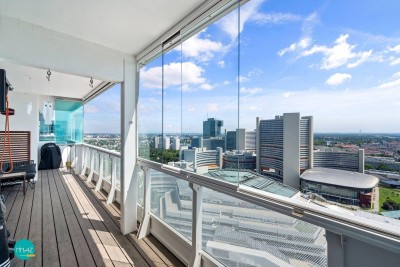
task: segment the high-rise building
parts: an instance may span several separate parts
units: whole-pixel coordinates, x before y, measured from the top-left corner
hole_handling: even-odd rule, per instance
[[[180,148],[180,138],[178,137],[174,137],[172,140],[172,149],[175,150],[179,150]]]
[[[256,138],[257,132],[255,131],[246,131],[246,129],[236,129],[236,131],[225,131],[225,136],[226,140],[225,145],[225,151],[232,151],[236,150],[243,151],[255,151],[256,149]]]
[[[299,178],[301,173],[307,169],[312,168],[313,156],[313,119],[311,116],[307,117],[300,117],[300,113],[285,113],[281,116],[276,116],[275,119],[265,120],[261,120],[257,117],[257,162],[256,160],[257,171],[264,174],[283,181],[283,183],[299,190],[300,183]]]
[[[223,122],[224,121],[213,118],[208,118],[207,121],[203,121],[203,137],[204,139],[212,137],[216,137],[221,135],[221,127],[223,126]]]
[[[170,137],[164,137],[163,142],[163,148],[166,149],[170,149]]]
[[[203,138],[201,137],[194,137],[192,140],[191,144],[191,148],[199,148],[203,147]]]
[[[154,139],[154,144],[156,149],[161,148],[162,148],[162,146],[161,141],[162,141],[160,136],[155,136]]]
[[[320,167],[334,169],[344,170],[348,171],[364,173],[364,149],[360,149],[356,152],[332,151],[325,149],[320,149],[313,152],[313,168]]]

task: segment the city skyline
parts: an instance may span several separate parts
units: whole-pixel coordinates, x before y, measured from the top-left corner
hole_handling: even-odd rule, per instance
[[[296,112],[314,117],[316,133],[400,133],[400,119],[394,111],[400,107],[400,35],[396,30],[400,25],[395,12],[396,3],[377,3],[373,1],[363,2],[362,6],[346,1],[311,1],[307,6],[288,0],[284,6],[276,1],[253,0],[243,5],[240,11],[240,40],[237,28],[232,26],[237,24],[237,12],[235,11],[187,40],[183,44],[165,54],[163,69],[161,57],[157,58],[140,70],[139,133],[161,133],[161,98],[164,93],[164,133],[195,132],[201,133],[202,121],[214,117],[224,120],[224,129],[232,130],[238,128],[255,129],[255,117],[269,119],[278,114]],[[240,74],[238,69],[237,47],[240,43]],[[107,112],[103,105],[97,104],[98,113]],[[161,74],[164,70],[164,90],[162,94]],[[102,114],[97,114],[98,121],[102,121]],[[240,108],[238,108],[238,87],[240,98]],[[371,20],[371,15],[378,19]]]

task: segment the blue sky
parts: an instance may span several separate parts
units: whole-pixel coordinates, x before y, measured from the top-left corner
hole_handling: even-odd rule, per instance
[[[257,116],[267,119],[286,112],[300,112],[303,116],[314,115],[314,131],[320,132],[400,132],[400,19],[400,2],[393,0],[374,1],[370,0],[300,1],[296,0],[276,1],[251,0],[240,8],[240,25],[238,21],[238,10],[234,11],[189,39],[164,56],[164,90],[161,83],[162,59],[158,58],[141,69],[139,123],[140,132],[161,132],[161,98],[164,93],[164,133],[195,132],[202,132],[202,121],[209,117],[216,117],[223,120],[226,129],[244,128],[254,129]],[[98,105],[101,112],[105,106]]]

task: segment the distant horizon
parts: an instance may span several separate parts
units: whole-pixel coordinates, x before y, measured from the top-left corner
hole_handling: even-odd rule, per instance
[[[365,135],[372,135],[376,134],[381,135],[400,135],[400,133],[392,132],[360,132],[362,133],[356,132],[314,132],[314,136],[316,134],[346,134]],[[202,133],[195,133],[189,132],[185,133],[170,132],[166,133],[140,133],[138,134],[145,135],[143,134],[154,135],[159,135],[163,134],[174,135],[186,134],[197,135],[202,135]],[[114,133],[98,132],[94,132],[92,133],[84,133],[84,135],[104,134],[111,134],[116,135],[116,134],[120,135],[120,133]]]

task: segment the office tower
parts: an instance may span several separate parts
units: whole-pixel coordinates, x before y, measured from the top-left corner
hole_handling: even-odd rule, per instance
[[[180,148],[180,141],[179,137],[174,137],[172,141],[172,149],[175,150],[179,150]]]
[[[216,137],[220,135],[221,135],[221,127],[223,126],[223,122],[224,121],[213,118],[209,118],[207,121],[203,121],[203,137],[204,139],[212,137]]]
[[[204,148],[200,148],[188,149],[182,150],[182,159],[188,162],[193,162],[193,168],[195,172],[202,173],[206,173],[210,170],[218,169],[222,169],[223,159],[223,150],[220,146],[215,150],[209,150],[203,147]]]
[[[320,149],[313,152],[313,168],[320,167],[327,168],[344,170],[348,171],[364,173],[364,149],[360,149],[355,152],[337,151],[333,151],[329,148],[330,149]]]
[[[257,117],[257,159],[256,164],[258,172],[283,181],[283,183],[299,190],[299,178],[301,173],[307,169],[312,168],[313,156],[313,120],[311,116],[307,117],[300,117],[300,113],[285,113],[281,116],[276,116],[275,119],[265,120],[261,120]]]
[[[225,131],[226,140],[225,145],[225,151],[232,151],[236,150],[243,151],[255,151],[256,149],[256,138],[257,132],[255,131],[247,131],[244,129],[236,129],[236,131]]]
[[[164,137],[163,142],[163,148],[166,149],[170,149],[170,137]]]
[[[203,138],[201,137],[194,137],[192,140],[191,144],[191,148],[195,148],[193,147],[199,148],[203,147]]]
[[[204,139],[203,140],[203,147],[204,147],[208,150],[215,150],[218,148],[216,147],[224,148],[225,146],[225,139],[222,137],[212,137],[214,138]]]

